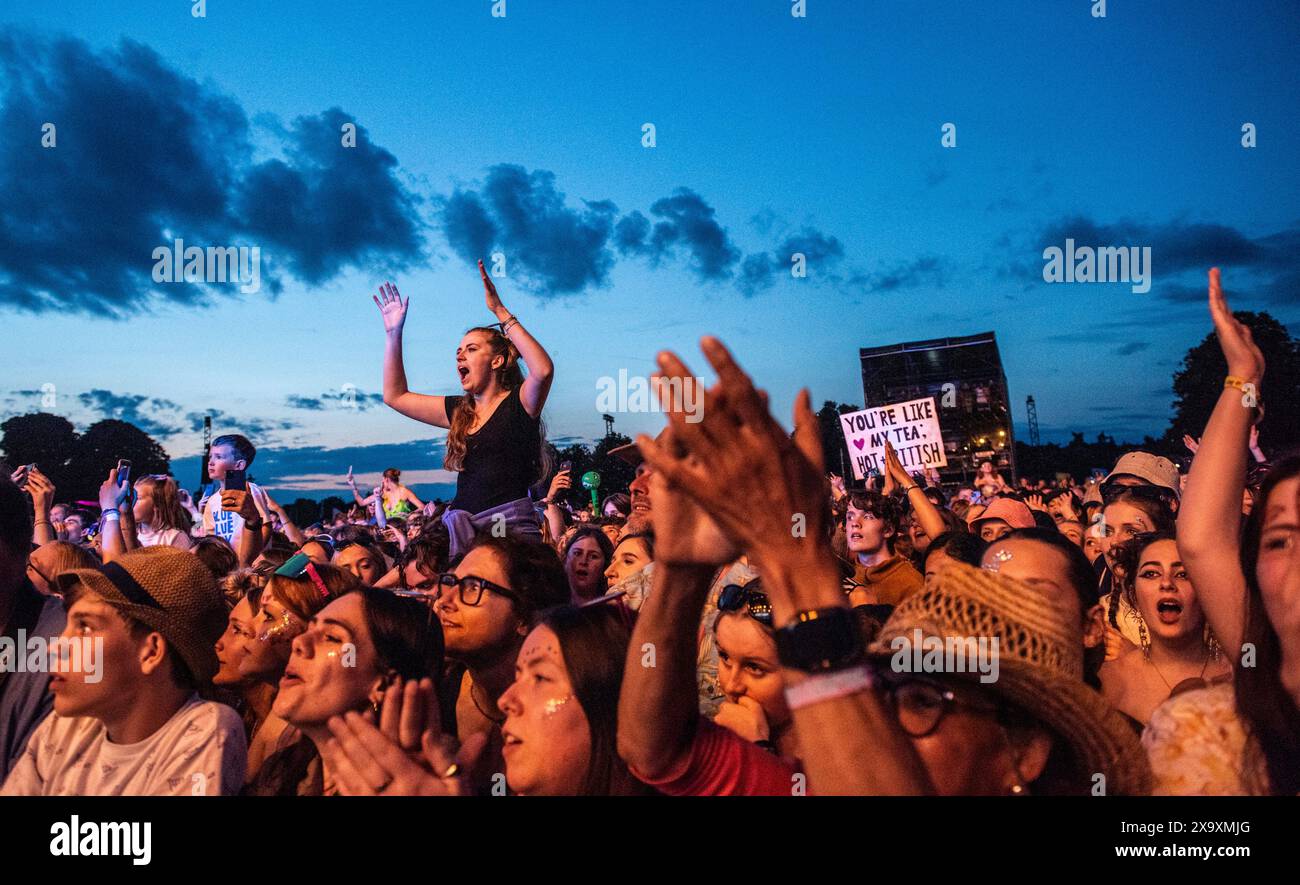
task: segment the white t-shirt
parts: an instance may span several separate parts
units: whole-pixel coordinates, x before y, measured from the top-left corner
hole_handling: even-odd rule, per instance
[[[227,705],[201,700],[195,693],[159,730],[135,744],[115,744],[109,741],[103,721],[92,717],[63,717],[53,711],[31,736],[27,748],[0,789],[0,795],[236,795],[243,785],[246,762],[246,741],[240,716]]]
[[[244,525],[244,519],[233,511],[227,511],[222,508],[221,499],[222,489],[218,488],[208,499],[203,512],[204,535],[208,536],[217,535],[223,538],[233,546],[237,546],[239,535]],[[248,490],[262,519],[268,520],[269,507],[265,493],[256,483],[248,483]]]
[[[186,550],[191,549],[192,543],[188,535],[177,527],[156,532],[145,530],[143,526],[137,526],[137,539],[141,547],[164,546],[172,546]]]

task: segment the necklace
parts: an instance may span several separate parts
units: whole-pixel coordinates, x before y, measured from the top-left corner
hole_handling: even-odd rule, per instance
[[[1173,688],[1153,660],[1148,661],[1172,695]],[[1199,675],[1195,678],[1204,685],[1204,675],[1207,669],[1211,659],[1211,655],[1207,652],[1206,658]],[[1184,682],[1189,680],[1181,680],[1180,685]]]
[[[486,719],[496,725],[502,725],[507,717],[503,716],[499,719],[495,718],[487,713],[479,703],[476,694],[477,683],[471,681],[470,692],[471,700],[478,712]]]

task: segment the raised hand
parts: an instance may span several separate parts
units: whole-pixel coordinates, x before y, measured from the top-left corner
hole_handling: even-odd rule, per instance
[[[486,270],[484,263],[480,258],[478,265],[485,292],[485,300],[488,310],[502,322],[508,314],[498,294],[495,286]]]
[[[885,462],[887,478],[884,490],[885,494],[889,494],[897,487],[904,488],[914,484],[913,478],[908,474],[891,443],[886,440],[885,449]]]
[[[1185,434],[1183,438],[1183,442],[1185,446],[1190,452],[1194,454],[1199,450],[1200,441],[1189,434]]]
[[[352,488],[355,488],[356,485],[353,473],[353,467],[354,466],[350,465],[347,473],[346,480],[347,485]]]
[[[52,482],[37,469],[33,467],[26,473],[26,490],[32,497],[35,512],[41,516],[47,516],[52,505],[55,492],[55,488]]]
[[[401,332],[405,321],[409,304],[409,297],[403,300],[395,286],[387,281],[380,286],[379,294],[371,297],[380,310],[386,333]]]
[[[838,501],[848,495],[843,477],[833,474],[828,475],[831,488],[833,500]]]
[[[706,392],[702,422],[688,423],[684,412],[668,409],[669,432],[660,444],[643,434],[638,437],[639,448],[656,472],[654,478],[691,498],[740,549],[777,564],[785,554],[793,560],[805,555],[811,546],[805,539],[822,539],[825,503],[828,493],[819,433],[806,389],[795,400],[793,438],[769,414],[766,397],[754,385],[719,340],[706,336],[700,346],[719,377],[718,383]],[[681,384],[699,383],[676,354],[660,353],[658,377],[676,377]],[[659,497],[655,497],[656,529],[659,523]]]
[[[1265,371],[1264,357],[1260,349],[1254,342],[1250,328],[1235,318],[1229,308],[1221,288],[1219,268],[1215,267],[1209,270],[1209,308],[1221,348],[1226,360],[1229,374],[1245,381],[1258,385]]]
[[[127,487],[118,483],[118,472],[116,467],[109,469],[108,477],[99,489],[98,498],[101,510],[116,509],[120,511],[122,502],[127,498]]]
[[[551,482],[547,495],[547,500],[557,503],[556,499],[559,492],[566,490],[571,488],[571,473],[570,469],[564,469],[556,473]]]
[[[1049,513],[1047,506],[1045,506],[1042,495],[1038,493],[1034,493],[1026,496],[1025,501],[1030,510]]]

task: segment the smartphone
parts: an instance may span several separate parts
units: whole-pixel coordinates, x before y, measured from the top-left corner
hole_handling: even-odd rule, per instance
[[[117,480],[119,485],[124,486],[130,485],[130,481],[131,461],[126,459],[119,459],[117,463]]]
[[[225,490],[230,491],[247,491],[246,471],[242,469],[231,469],[226,472],[225,477]]]
[[[567,460],[562,462],[559,466],[559,471],[564,471],[572,469],[572,462]]]

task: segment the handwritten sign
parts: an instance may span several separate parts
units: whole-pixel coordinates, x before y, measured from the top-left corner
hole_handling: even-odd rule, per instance
[[[855,479],[862,480],[873,470],[884,473],[884,449],[886,441],[892,444],[903,467],[911,474],[927,468],[947,466],[947,461],[934,398],[928,398],[870,408],[840,416],[841,426],[851,458]]]

